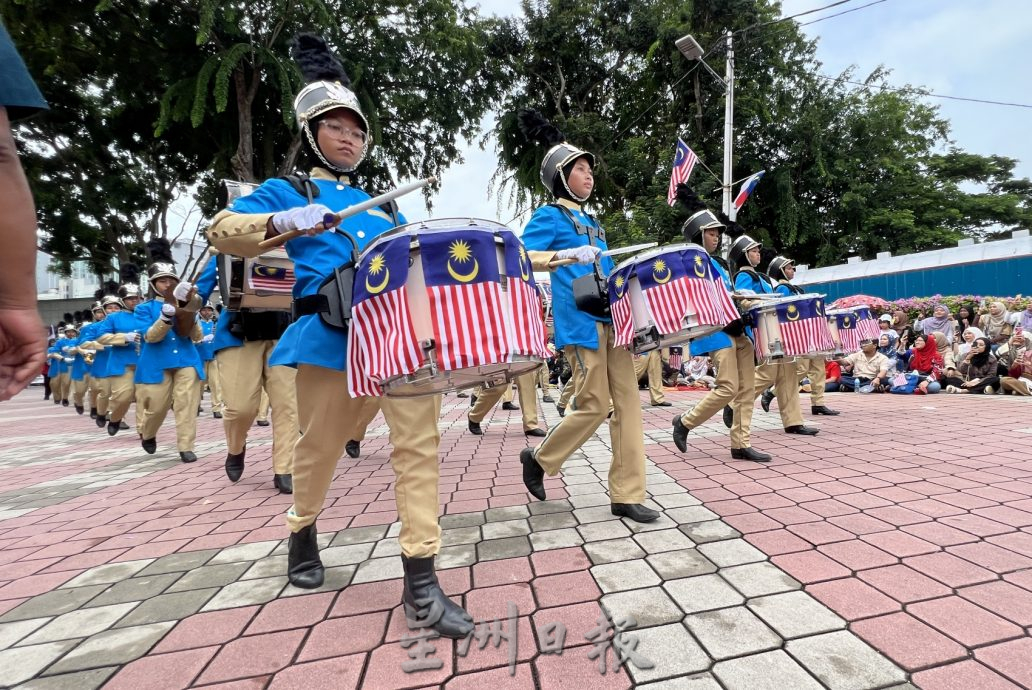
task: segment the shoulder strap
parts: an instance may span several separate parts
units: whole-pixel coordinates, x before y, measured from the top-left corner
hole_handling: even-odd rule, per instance
[[[314,199],[319,196],[320,192],[319,188],[311,179],[309,175],[301,173],[299,174],[291,174],[283,176],[280,178],[288,182],[295,191],[308,199],[309,204],[313,203]]]
[[[596,238],[606,242],[605,230],[597,223],[593,217],[586,213],[585,214],[595,224],[590,226],[584,224],[578,221],[573,215],[570,209],[563,205],[558,203],[553,203],[548,205],[559,209],[562,213],[573,225],[577,234],[582,234],[587,235],[590,244],[594,247]]]
[[[392,221],[396,227],[401,225],[399,215],[399,206],[395,200],[392,200],[380,205],[378,208],[391,217]]]

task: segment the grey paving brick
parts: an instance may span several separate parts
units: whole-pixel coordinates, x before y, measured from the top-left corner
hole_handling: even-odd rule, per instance
[[[531,516],[528,520],[531,530],[537,532],[556,529],[567,528],[575,528],[578,524],[575,517],[569,511],[549,514]]]
[[[669,596],[659,587],[646,588],[608,594],[601,597],[601,603],[614,621],[627,617],[632,617],[636,623],[636,627],[643,628],[670,623],[680,622],[682,615],[681,611]]]
[[[268,569],[266,563],[272,559],[282,559],[285,565],[286,556],[272,556],[260,560],[251,565],[247,562],[206,566],[202,566],[183,575],[168,588],[165,592],[176,592],[209,587],[219,587],[227,585],[243,578],[251,577],[251,571],[257,568]],[[270,576],[274,573],[269,573],[262,575],[256,575],[253,577],[263,577]],[[276,574],[281,574],[285,572],[285,566]]]
[[[648,553],[653,554],[690,548],[695,545],[682,531],[675,529],[666,529],[655,531],[638,533],[634,538],[636,542]]]
[[[349,585],[358,566],[353,565],[349,565],[325,569],[324,582],[320,587],[313,589],[302,589],[289,584],[282,591],[279,596],[281,598],[325,592],[335,592],[340,590]]]
[[[167,589],[181,577],[179,573],[172,572],[158,575],[136,577],[113,584],[102,594],[89,602],[90,607],[139,601],[158,595]]]
[[[592,483],[596,484],[598,486],[602,486],[601,479],[596,473],[570,474],[564,472],[563,478],[565,485],[569,486]]]
[[[334,567],[361,563],[371,557],[373,543],[359,543],[359,544],[331,547],[321,550],[319,556],[325,567]],[[394,546],[398,544],[397,540],[386,540],[376,544],[377,547],[383,544]],[[400,547],[398,552],[384,555],[397,556],[400,551]],[[280,573],[286,573],[285,568]]]
[[[367,560],[359,565],[352,579],[354,583],[368,582],[399,578],[403,576],[403,571],[401,559],[397,556]]]
[[[740,538],[742,534],[721,520],[712,520],[703,522],[679,525],[679,529],[682,531],[697,544]]]
[[[556,499],[530,503],[528,508],[531,515],[538,515],[551,514],[565,512],[572,512],[573,506],[569,500],[565,499]]]
[[[442,545],[446,546],[450,546],[462,544],[475,544],[483,539],[480,526],[474,525],[473,526],[452,528],[453,529],[442,530]]]
[[[776,566],[765,561],[720,569],[720,575],[745,596],[749,598],[796,590],[802,587],[800,583]]]
[[[655,571],[665,580],[671,580],[712,573],[717,570],[716,566],[694,548],[670,551],[649,555],[646,559]]]
[[[605,485],[597,481],[596,481],[579,484],[567,484],[565,488],[570,497],[578,495],[591,494],[593,495],[605,490]]]
[[[110,667],[46,677],[35,678],[18,686],[17,690],[95,690],[101,687],[119,668],[115,666]]]
[[[13,648],[0,652],[0,687],[11,687],[29,679],[36,675],[77,644],[77,641],[68,640],[30,646]]]
[[[721,568],[766,560],[766,555],[742,539],[733,539],[701,544],[697,548],[710,560]]]
[[[401,527],[400,521],[391,523],[384,538],[396,538],[400,535]]]
[[[534,550],[539,551],[554,549],[566,548],[581,545],[584,541],[579,532],[573,528],[564,528],[533,533],[529,537],[530,541]]]
[[[183,552],[171,554],[158,558],[138,573],[142,576],[156,575],[173,572],[187,572],[192,571],[206,564],[212,557],[218,553],[219,549],[211,549],[207,550]]]
[[[0,616],[0,622],[10,622],[63,614],[78,608],[95,597],[106,589],[107,585],[92,585],[68,589],[57,589],[31,598]]]
[[[76,610],[57,617],[45,626],[22,641],[22,645],[39,644],[67,639],[87,637],[112,627],[116,623],[137,606],[137,602],[127,603]]]
[[[774,649],[780,646],[782,642],[781,638],[745,607],[738,606],[719,610],[693,614],[685,617],[685,624],[712,657],[717,660]]]
[[[501,539],[482,541],[477,546],[478,561],[503,559],[529,555],[532,549],[529,539],[524,536]]]
[[[476,562],[476,546],[473,544],[463,544],[454,546],[448,546],[441,548],[436,560],[436,567],[439,569],[468,566]]]
[[[484,514],[485,518],[487,522],[497,522],[529,518],[530,512],[526,505],[516,505],[504,507],[487,509]]]
[[[604,541],[585,543],[584,550],[595,565],[607,563],[637,559],[645,556],[644,552],[632,538],[623,538]]]
[[[713,667],[713,674],[729,688],[748,688],[752,690],[784,690],[788,688],[795,690],[823,690],[823,686],[815,680],[794,660],[780,649],[720,662]]]
[[[583,539],[587,542],[601,541],[628,537],[632,534],[622,521],[616,520],[610,520],[611,521],[595,522],[581,525],[577,528]]]
[[[288,579],[284,576],[235,582],[223,587],[218,593],[203,606],[202,611],[208,611],[266,603],[276,598],[286,585]]]
[[[715,573],[665,582],[664,587],[683,610],[688,614],[740,605],[744,602],[745,598]]]
[[[107,584],[118,582],[131,577],[152,563],[153,559],[140,560],[106,564],[89,569],[64,584],[61,588],[72,588],[86,585]]]
[[[653,586],[660,584],[662,580],[644,560],[638,559],[593,566],[590,571],[603,593],[614,592]]]
[[[486,522],[483,512],[474,512],[470,513],[465,513],[445,515],[440,517],[439,522],[442,530],[447,530],[465,527],[470,527],[482,525]]]
[[[568,501],[574,509],[603,506],[609,506],[611,502],[609,495],[603,492],[598,493],[582,494],[571,496]]]
[[[611,506],[608,502],[604,505],[601,505],[576,509],[572,512],[580,524],[585,524],[609,520],[619,520],[619,517],[612,515]]]
[[[624,664],[636,684],[637,683],[704,671],[712,664],[710,658],[691,636],[682,624],[677,623],[637,630],[632,630],[625,633],[638,639],[637,652],[654,664],[650,670],[639,668],[630,663]]]
[[[496,521],[489,521],[481,527],[484,540],[492,539],[496,539],[528,535],[531,531],[528,521],[525,519],[516,519]]]
[[[331,541],[330,546],[342,546],[361,543],[371,542],[375,542],[383,538],[387,530],[387,525],[376,525],[366,527],[348,528],[338,531]]]
[[[140,657],[148,651],[175,625],[171,622],[109,630],[90,637],[48,669],[46,674],[51,675],[87,669],[127,663]]]
[[[845,621],[810,595],[801,591],[794,591],[753,599],[747,603],[748,607],[784,638],[788,639],[845,628]]]
[[[209,560],[209,564],[215,565],[216,564],[237,562],[244,561],[254,561],[268,556],[279,543],[279,541],[263,541],[230,546],[223,549]]]
[[[689,676],[683,676],[662,681],[639,685],[637,687],[643,690],[724,690],[722,686],[708,673],[702,673]]]
[[[636,522],[627,518],[622,518],[622,522],[635,534],[647,532],[659,531],[678,527],[670,518],[665,515],[661,514],[658,519],[647,523],[642,523]]]
[[[44,625],[54,619],[50,617],[41,617],[43,618],[32,619],[0,624],[0,650],[6,649],[14,645]]]
[[[689,524],[719,519],[718,515],[700,505],[681,506],[665,510],[666,515],[679,524]]]
[[[222,586],[240,580],[255,579],[282,575],[287,572],[288,562],[288,555],[272,555],[255,561],[251,564],[244,562],[211,566],[205,566],[209,569],[227,569],[222,571],[227,580],[218,583],[201,580],[199,585],[185,588],[179,588],[179,581],[168,591],[176,591],[180,589],[192,589],[202,588],[206,586]],[[230,573],[244,571],[241,575],[229,579]],[[189,573],[184,579],[194,573]]]
[[[788,652],[831,690],[858,690],[881,687],[894,682],[901,683],[907,681],[904,672],[853,634],[845,630],[788,641],[785,648]]]
[[[143,602],[127,616],[118,623],[117,628],[169,621],[177,621],[195,613],[220,590],[216,588],[208,588],[160,595]]]
[[[379,558],[391,556],[400,556],[401,552],[400,542],[396,539],[386,539],[375,543],[371,556],[374,558]],[[355,548],[353,546],[339,548]],[[367,546],[363,544],[358,546]]]

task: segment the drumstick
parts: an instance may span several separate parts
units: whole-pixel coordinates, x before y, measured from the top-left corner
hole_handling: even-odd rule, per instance
[[[209,246],[206,256],[201,261],[198,265],[189,281],[191,283],[195,283],[198,278],[203,272],[211,258],[220,252],[213,246]]]
[[[335,221],[334,226],[349,217],[389,202],[404,195],[420,189],[436,182],[437,178],[432,176],[425,179],[416,181],[400,187],[363,202],[356,204],[334,214]],[[280,246],[291,239],[306,234],[307,230],[293,230],[278,235],[272,238],[259,242],[259,248],[266,249]],[[321,230],[326,229],[324,224],[320,223],[312,229]]]

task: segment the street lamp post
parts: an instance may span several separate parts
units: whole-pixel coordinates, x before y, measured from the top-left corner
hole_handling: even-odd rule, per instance
[[[675,42],[676,47],[686,58],[698,61],[725,89],[724,153],[722,188],[722,209],[733,221],[732,186],[734,84],[734,59],[732,39],[734,34],[728,29],[725,36],[726,42],[726,54],[725,75],[723,79],[704,61],[704,52],[699,43],[690,35],[683,36]]]

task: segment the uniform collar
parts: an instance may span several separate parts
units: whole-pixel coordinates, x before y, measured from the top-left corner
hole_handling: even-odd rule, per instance
[[[350,185],[351,181],[349,175],[345,174],[335,175],[326,169],[318,166],[312,168],[309,174],[309,178],[336,182],[337,184]]]
[[[558,197],[556,201],[557,204],[564,206],[569,209],[577,211],[582,211],[581,205],[571,200],[562,197]]]

